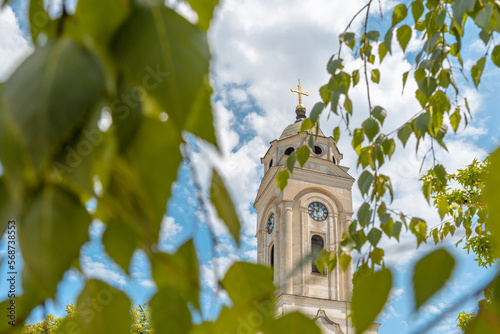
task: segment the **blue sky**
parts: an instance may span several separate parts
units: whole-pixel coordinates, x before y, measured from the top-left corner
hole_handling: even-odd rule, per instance
[[[319,99],[318,88],[329,80],[325,64],[338,47],[338,36],[354,13],[365,3],[361,0],[345,2],[321,0],[301,1],[226,0],[217,10],[209,35],[214,60],[211,67],[212,83],[217,92],[214,98],[215,123],[221,148],[221,155],[206,144],[188,136],[190,165],[186,161],[181,166],[161,232],[160,249],[171,253],[188,238],[194,237],[201,263],[202,313],[195,315],[195,319],[216,318],[222,303],[228,303],[227,295],[217,287],[217,281],[235,260],[256,261],[255,216],[252,206],[263,171],[259,160],[266,152],[269,142],[278,137],[283,129],[295,119],[296,96],[289,91],[300,79],[304,89],[312,94],[303,101],[309,111]],[[458,299],[474,290],[494,274],[494,269],[486,270],[478,268],[472,256],[453,246],[459,235],[443,245],[457,258],[457,266],[451,282],[416,315],[412,313],[411,266],[432,247],[423,244],[417,251],[413,236],[403,235],[399,244],[384,239],[387,263],[395,274],[395,284],[389,303],[379,318],[382,325],[380,333],[414,332]],[[100,240],[105,227],[102,223],[94,222],[89,231],[91,241],[82,248],[81,257],[82,274],[73,269],[67,273],[59,286],[57,301],[48,304],[48,312],[63,316],[66,303],[75,301],[87,277],[99,278],[125,291],[138,302],[145,302],[155,291],[146,257],[139,250],[134,254],[129,278],[104,253]],[[462,167],[476,157],[482,159],[499,144],[500,117],[495,112],[500,91],[499,72],[488,62],[479,91],[467,84],[465,93],[473,110],[474,118],[466,130],[449,138],[449,153],[440,149],[438,158],[450,172]],[[410,69],[415,51],[422,43],[413,36],[406,57],[396,46],[392,57],[387,57],[381,67],[381,85],[372,87],[373,103],[383,105],[390,114],[382,130],[390,132],[418,110],[417,101],[413,98],[414,84],[410,81],[402,95],[401,74]],[[384,171],[392,176],[395,193],[394,207],[427,219],[429,227],[439,224],[438,215],[425,201],[417,181],[422,156],[428,142],[417,152],[408,150],[397,152]],[[205,193],[210,171],[207,164],[218,169],[227,182],[243,224],[242,247],[237,249],[211,207],[205,213],[196,200],[192,172],[196,174]],[[25,1],[15,0],[0,13],[0,82],[4,80],[31,50],[24,13]],[[478,297],[453,310],[427,333],[453,333],[456,329],[454,320],[459,311],[475,309]],[[338,144],[340,151],[344,153],[342,164],[351,168],[350,172],[355,178],[359,173],[355,167],[356,156],[350,149],[350,139],[344,134]],[[477,31],[468,36],[462,52],[465,59],[480,56],[485,52],[484,44],[476,41]],[[365,90],[359,85],[351,92],[359,121],[366,107]],[[372,24],[375,29],[386,26],[391,2],[381,1],[384,20],[378,14],[378,7],[373,11]],[[339,122],[338,118],[321,116],[322,131],[328,135]],[[186,4],[178,4],[176,9],[190,19],[197,19]],[[361,64],[346,53],[345,66],[351,71]],[[208,221],[218,242],[213,246],[207,227],[206,215],[212,218]],[[353,200],[356,208],[363,200],[355,189]],[[38,321],[44,311],[39,308],[30,320]],[[4,285],[6,269],[1,269],[0,283]],[[0,257],[5,255],[4,239],[0,247]],[[353,29],[360,29],[360,21],[354,23]],[[466,60],[465,66],[468,70],[473,64]],[[60,1],[53,1],[53,9]]]

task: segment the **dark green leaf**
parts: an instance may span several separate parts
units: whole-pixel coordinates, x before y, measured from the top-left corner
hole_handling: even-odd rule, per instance
[[[369,118],[363,122],[363,126],[364,132],[369,140],[372,141],[375,136],[379,133],[380,128],[379,124],[376,120],[372,118]]]
[[[343,68],[341,59],[332,59],[328,62],[327,66],[327,70],[330,74],[334,75],[337,69],[337,68],[342,69]]]
[[[216,171],[214,169],[211,184],[210,197],[211,201],[216,209],[218,216],[223,220],[229,231],[237,243],[239,243],[239,237],[240,233],[241,225],[239,218],[235,210],[234,205],[230,196],[228,192],[225,187],[224,183]]]
[[[386,51],[387,51],[391,54],[392,54],[392,42],[393,32],[393,28],[390,28],[387,32],[384,38],[384,42],[383,44],[385,47]],[[381,55],[381,62],[383,58]],[[385,55],[385,53],[387,52],[384,52],[384,57]],[[383,51],[385,50],[381,50]]]
[[[317,102],[319,103],[316,103],[311,111],[310,115],[310,119],[313,124],[317,123],[319,116],[325,107],[325,104],[321,102]]]
[[[371,229],[367,236],[369,242],[375,247],[376,247],[382,235],[382,231],[381,231],[375,227]]]
[[[352,321],[357,333],[361,333],[368,329],[375,320],[377,316],[382,310],[388,298],[392,285],[392,275],[389,269],[382,269],[382,270],[361,278],[355,281],[352,299]]]
[[[193,241],[194,240],[190,239],[181,245],[175,254],[159,253],[150,254],[150,258],[152,270],[151,269],[152,276],[159,290],[166,286],[174,286],[186,303],[190,303],[195,309],[200,309],[200,304],[199,300],[200,288],[199,282],[200,278],[199,271],[199,265],[196,252]]]
[[[39,172],[49,167],[52,156],[62,143],[63,139],[68,138],[85,119],[102,94],[104,86],[104,80],[103,73],[97,59],[81,45],[70,39],[62,38],[54,42],[50,41],[45,46],[36,48],[34,53],[25,61],[2,87],[1,94],[6,121],[16,126],[22,134],[24,143],[33,163],[35,170]]]
[[[428,98],[433,94],[437,87],[436,80],[432,77],[427,77],[425,78],[419,82],[419,88],[422,93]]]
[[[372,115],[383,125],[385,118],[387,115],[387,114],[386,110],[379,106],[375,106],[372,111]]]
[[[450,277],[455,265],[455,260],[445,249],[439,249],[425,256],[416,264],[414,269],[413,280],[415,304],[415,309],[419,309],[425,302],[444,286]]]
[[[387,139],[383,142],[382,146],[383,145],[384,152],[389,158],[389,160],[392,156],[395,150],[395,143],[394,139],[390,138],[392,139]]]
[[[289,176],[289,173],[287,169],[280,171],[276,177],[277,186],[280,191],[283,191],[287,184]]]
[[[397,29],[397,37],[400,45],[403,51],[404,53],[410,40],[412,33],[412,29],[407,25],[403,25]]]
[[[48,185],[41,190],[27,211],[24,221],[19,226],[19,244],[23,251],[24,268],[31,278],[23,281],[23,285],[37,286],[39,296],[45,298],[54,297],[57,285],[65,272],[79,256],[81,247],[88,239],[88,228],[92,219],[77,196],[58,186]]]
[[[39,36],[41,35],[45,36],[40,41],[41,42],[45,41],[54,34],[56,26],[55,22],[50,19],[48,14],[44,8],[43,0],[29,0],[29,14],[30,28],[32,40],[34,45],[43,44],[39,43]]]
[[[453,18],[457,25],[461,28],[463,27],[464,16],[466,12],[472,10],[474,6],[475,2],[475,0],[455,0],[455,1],[452,6],[453,14]]]
[[[367,38],[372,41],[377,42],[380,36],[380,32],[378,31],[368,31],[366,35]]]
[[[135,250],[138,245],[137,240],[137,233],[132,227],[132,223],[127,221],[121,221],[115,218],[107,220],[107,226],[102,238],[102,243],[107,254],[129,275],[129,267],[131,258]]]
[[[90,279],[85,286],[78,298],[76,307],[78,319],[84,334],[99,333],[124,333],[129,332],[132,322],[130,311],[130,300],[124,293],[98,280]]]
[[[402,79],[403,81],[403,89],[404,91],[404,87],[405,87],[409,72],[408,70],[407,72],[403,73]]]
[[[305,145],[304,145],[300,147],[299,148],[297,151],[297,160],[298,160],[301,167],[301,168],[304,166],[308,159],[310,155],[310,151],[308,147]]]
[[[189,333],[190,329],[192,325],[191,320],[191,314],[186,302],[178,291],[175,286],[166,285],[159,288],[155,295],[152,298],[149,304],[151,308],[151,318],[155,332],[162,333],[167,333],[178,334]],[[127,332],[131,332],[129,328]]]
[[[474,83],[476,87],[477,88],[479,84],[482,74],[485,64],[486,59],[487,58],[483,57],[482,58],[478,60],[476,64],[471,68],[471,75]]]
[[[371,221],[371,217],[373,212],[370,207],[369,203],[365,202],[359,207],[357,215],[359,224],[364,227],[365,226]]]
[[[287,159],[287,167],[291,174],[292,173],[293,173],[294,166],[296,161],[296,153],[294,152],[292,152]]]
[[[206,83],[210,56],[206,34],[203,30],[193,25],[173,10],[159,3],[148,3],[142,2],[134,8],[131,14],[116,34],[111,48],[115,59],[119,65],[136,84],[143,86],[149,95],[153,97],[176,125],[178,130],[185,128],[186,121],[191,118],[193,106],[197,109],[202,109],[194,102],[200,100],[200,93],[204,98],[207,94],[206,89],[202,89]],[[199,127],[191,127],[191,131]],[[196,131],[192,134],[199,135]]]
[[[374,180],[374,178],[372,174],[369,171],[365,170],[361,175],[358,180],[358,186],[362,194],[364,195],[368,193],[369,189],[372,184]]]
[[[393,27],[404,19],[407,15],[407,9],[406,5],[402,4],[399,4],[394,8],[392,18],[392,25]]]
[[[405,146],[408,139],[412,132],[412,128],[408,125],[404,125],[398,132],[397,135],[398,137],[401,141],[403,145],[404,146]]]

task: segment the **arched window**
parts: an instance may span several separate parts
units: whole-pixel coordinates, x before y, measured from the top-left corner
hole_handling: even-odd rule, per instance
[[[292,147],[290,147],[285,150],[285,155],[290,155],[293,151],[294,153],[294,148]]]
[[[314,146],[314,152],[316,155],[320,155],[322,152],[322,151],[321,147],[317,146]]]
[[[271,168],[273,163],[273,162],[272,158],[269,164],[269,168]]]
[[[316,254],[318,254],[324,247],[324,241],[322,237],[318,235],[313,235],[311,239],[311,251]],[[313,261],[312,264],[312,272],[316,273],[320,273],[320,272],[316,266],[315,263],[315,261]]]
[[[271,248],[270,257],[270,262],[271,268],[275,269],[274,268],[274,244]]]
[[[336,161],[335,156],[332,156],[333,163],[336,164]]]

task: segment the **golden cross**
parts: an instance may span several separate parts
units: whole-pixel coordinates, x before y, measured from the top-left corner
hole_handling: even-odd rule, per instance
[[[299,105],[302,104],[302,95],[309,96],[309,93],[301,90],[301,85],[299,80],[298,86],[298,90],[297,90],[293,88],[289,89],[293,92],[298,93],[299,99]]]

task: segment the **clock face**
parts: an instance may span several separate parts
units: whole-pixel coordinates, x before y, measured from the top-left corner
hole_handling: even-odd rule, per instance
[[[274,228],[274,213],[272,213],[269,217],[267,225],[267,230],[270,235],[273,232]]]
[[[310,204],[308,208],[308,212],[311,218],[317,221],[324,221],[328,216],[328,211],[326,207],[322,204],[318,202],[314,202]]]

